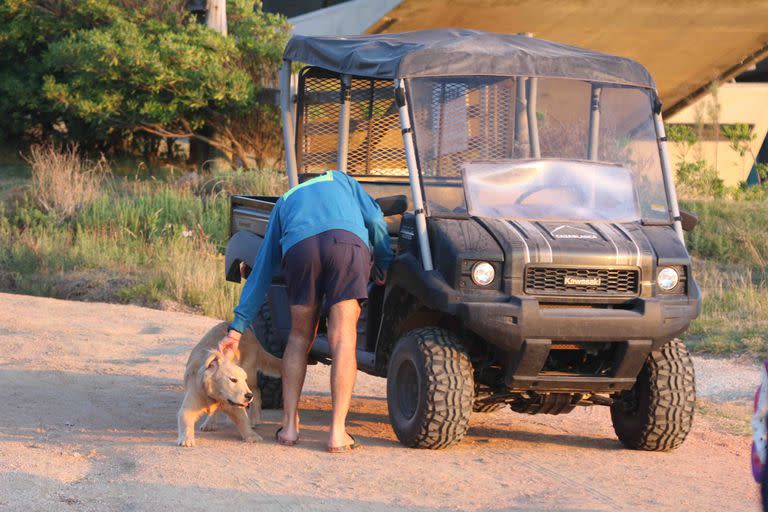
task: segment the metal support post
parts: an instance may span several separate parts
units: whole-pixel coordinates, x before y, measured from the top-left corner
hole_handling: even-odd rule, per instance
[[[349,138],[350,117],[351,95],[351,75],[341,75],[341,89],[339,122],[338,135],[338,139],[337,170],[346,173],[347,171],[347,162]]]
[[[530,147],[530,157],[536,159],[541,159],[541,153],[539,141],[538,120],[536,111],[537,99],[537,87],[538,79],[532,76],[528,81],[527,113],[528,121],[528,127]]]
[[[425,270],[429,271],[433,270],[432,256],[429,243],[419,171],[416,158],[412,130],[405,92],[405,81],[401,79],[395,79],[395,97],[398,109],[407,165],[409,172],[410,185],[415,213],[416,233],[422,258],[422,263]]]
[[[522,135],[522,129],[526,120],[525,93],[525,89],[526,77],[516,77],[516,91],[515,108],[514,137],[513,158],[517,157],[523,142]]]
[[[285,152],[286,170],[289,188],[295,187],[298,183],[294,122],[294,112],[292,90],[291,61],[284,59],[280,74],[280,95],[281,111],[283,126],[284,148]]]
[[[599,139],[601,99],[602,87],[597,85],[593,84],[591,90],[590,110],[589,129],[588,154],[588,159],[594,161],[598,160],[598,147]]]
[[[654,120],[657,138],[660,154],[663,178],[668,200],[670,203],[670,210],[673,218],[675,231],[683,244],[684,242],[684,237],[675,185],[671,170],[670,161],[667,147],[665,130],[662,118],[660,112],[654,114]]]

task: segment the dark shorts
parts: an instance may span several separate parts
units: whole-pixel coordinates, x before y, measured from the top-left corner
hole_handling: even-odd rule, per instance
[[[282,259],[282,266],[286,280],[290,305],[320,305],[325,297],[325,307],[329,307],[338,302],[351,299],[366,299],[372,259],[370,249],[357,235],[344,230],[330,230],[303,240],[289,249]]]

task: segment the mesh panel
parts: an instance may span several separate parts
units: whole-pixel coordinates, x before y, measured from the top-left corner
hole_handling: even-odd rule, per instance
[[[394,100],[394,90],[392,81],[354,78],[351,83],[350,128],[347,169],[350,174],[404,176],[408,174],[398,113]],[[302,91],[298,141],[300,149],[298,157],[299,173],[316,173],[336,168],[340,109],[341,81],[339,77],[331,76],[313,68],[308,68],[302,75],[300,85]]]
[[[527,155],[529,150],[524,122],[522,126],[516,143],[514,137],[515,120],[513,107],[515,100],[515,78],[484,78],[483,81],[469,80],[421,82],[413,92],[416,105],[428,104],[430,109],[416,109],[417,134],[423,173],[428,176],[460,176],[461,164],[468,161],[508,159]]]

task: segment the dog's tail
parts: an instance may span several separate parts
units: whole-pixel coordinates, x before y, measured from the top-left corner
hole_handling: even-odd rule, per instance
[[[247,329],[242,335],[252,337],[253,345],[260,355],[255,359],[258,361],[258,370],[263,374],[269,377],[280,378],[282,369],[282,360],[268,352],[257,338],[251,329]]]
[[[263,360],[264,364],[259,369],[263,374],[269,377],[277,378],[281,377],[282,364],[282,360],[264,350],[263,356]]]

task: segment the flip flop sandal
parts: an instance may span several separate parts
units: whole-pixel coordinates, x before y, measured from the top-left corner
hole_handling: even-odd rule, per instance
[[[282,439],[279,437],[279,433],[281,432],[283,428],[281,426],[275,433],[275,438],[278,443],[279,444],[285,446],[295,446],[298,442],[298,438],[295,440],[291,441]]]
[[[356,450],[362,447],[362,444],[356,441],[354,437],[350,435],[350,437],[353,441],[353,443],[341,446],[335,447],[327,447],[327,452],[332,454],[343,453],[350,451]]]

